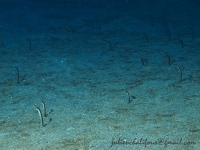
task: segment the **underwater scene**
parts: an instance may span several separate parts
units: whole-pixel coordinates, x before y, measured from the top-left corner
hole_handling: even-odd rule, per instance
[[[200,0],[195,0],[0,0],[0,137],[0,150],[200,150]]]

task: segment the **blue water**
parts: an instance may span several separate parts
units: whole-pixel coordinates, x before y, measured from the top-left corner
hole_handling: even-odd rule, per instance
[[[62,0],[0,0],[0,114],[0,150],[28,150],[42,149],[49,150],[61,149],[74,150],[113,150],[117,149],[124,150],[134,149],[175,150],[197,150],[200,146],[200,108],[200,92],[200,28],[200,1],[195,0]],[[46,104],[47,117],[44,116],[44,107],[40,100]]]

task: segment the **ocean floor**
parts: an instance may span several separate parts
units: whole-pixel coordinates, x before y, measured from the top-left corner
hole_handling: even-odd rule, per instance
[[[175,0],[168,1],[152,0],[146,0],[98,1],[94,0],[82,1],[77,0],[55,1],[18,1],[0,1],[0,107],[0,150],[131,150],[197,150],[200,146],[200,30],[200,5],[197,1]],[[41,110],[44,126],[41,125],[41,118],[38,110],[35,105]],[[44,108],[41,100],[46,104],[47,117],[44,116]]]

